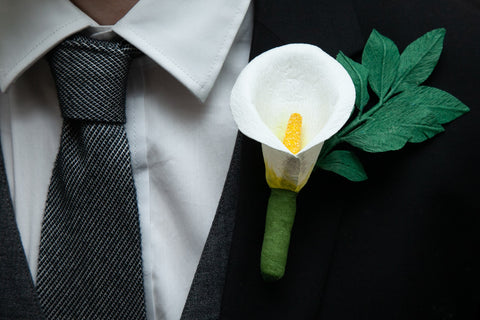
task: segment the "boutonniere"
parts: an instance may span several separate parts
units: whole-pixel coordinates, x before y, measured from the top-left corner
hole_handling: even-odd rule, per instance
[[[368,178],[360,161],[352,151],[337,149],[344,143],[368,152],[383,152],[401,149],[408,142],[416,143],[424,141],[445,130],[442,125],[455,119],[470,110],[464,104],[448,93],[435,88],[421,85],[430,75],[437,63],[443,47],[445,29],[435,29],[409,44],[401,55],[393,41],[373,30],[365,46],[361,63],[355,62],[340,52],[336,60],[317,47],[306,44],[291,44],[269,50],[252,60],[240,74],[232,90],[231,107],[235,121],[243,134],[261,143],[266,169],[266,180],[271,190],[266,216],[266,224],[260,264],[263,278],[268,281],[278,280],[284,275],[290,239],[296,208],[296,195],[307,182],[315,166],[334,172],[352,181],[361,181]],[[369,87],[377,97],[370,99]]]

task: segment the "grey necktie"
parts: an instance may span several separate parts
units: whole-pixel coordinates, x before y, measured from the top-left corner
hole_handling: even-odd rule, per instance
[[[124,126],[126,83],[130,62],[139,51],[124,41],[101,41],[78,35],[64,41],[50,53],[48,58],[56,84],[62,115],[64,119],[60,146],[50,184],[42,230],[37,281],[37,292],[47,319],[145,319],[145,310],[140,236],[138,212],[128,143]]]

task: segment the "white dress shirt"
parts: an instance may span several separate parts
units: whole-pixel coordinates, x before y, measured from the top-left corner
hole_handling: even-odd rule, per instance
[[[73,33],[86,29],[97,38],[110,37],[112,32],[126,39],[146,54],[133,62],[130,73],[126,99],[127,115],[126,128],[131,150],[134,175],[138,195],[142,238],[147,315],[149,319],[179,319],[219,201],[231,158],[237,130],[230,113],[229,104],[230,91],[237,76],[248,61],[251,37],[252,9],[248,10],[250,0],[205,0],[201,1],[141,0],[114,26],[101,27],[67,0],[0,0],[0,132],[8,180],[18,226],[32,276],[35,281],[42,219],[50,177],[59,144],[62,121],[53,82],[48,65],[43,57],[51,48]]]

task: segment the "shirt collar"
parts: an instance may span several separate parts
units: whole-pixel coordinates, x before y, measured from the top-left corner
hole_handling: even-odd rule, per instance
[[[171,0],[167,1],[149,0],[140,0],[111,30],[131,43],[174,76],[202,101],[206,99],[219,73],[248,8],[250,0],[219,0],[185,1]],[[0,9],[0,87],[3,91],[30,66],[58,43],[72,34],[91,26],[96,27],[97,23],[68,1],[62,0],[17,0],[7,2],[7,8]]]

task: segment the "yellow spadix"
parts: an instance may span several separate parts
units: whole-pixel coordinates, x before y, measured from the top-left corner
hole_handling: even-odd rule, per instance
[[[302,120],[302,116],[298,113],[292,113],[290,117],[288,122],[287,127],[283,141],[283,143],[293,154],[297,154],[301,149],[301,138]]]

